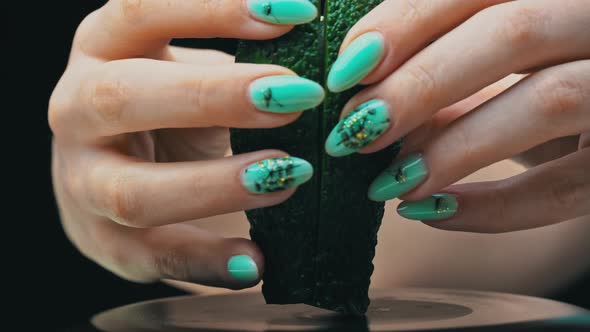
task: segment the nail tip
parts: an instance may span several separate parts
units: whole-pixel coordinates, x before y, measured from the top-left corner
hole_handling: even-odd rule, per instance
[[[347,82],[341,82],[340,83],[341,79],[337,78],[338,73],[336,71],[332,70],[331,70],[326,81],[326,85],[329,91],[335,93],[340,93],[345,91],[355,86],[358,82],[353,83]]]
[[[331,146],[333,145],[328,142],[327,142],[325,147],[325,151],[330,157],[337,158],[344,157],[350,155],[354,153],[354,151],[347,151],[346,149],[342,149],[337,147],[333,147]]]
[[[303,169],[301,176],[301,181],[300,185],[308,181],[313,177],[314,173],[314,168],[312,164],[306,160],[301,158],[293,157],[297,160],[296,161]]]
[[[383,37],[378,31],[373,31],[364,34],[358,37],[341,53],[329,72],[327,85],[330,91],[337,93],[347,90],[355,86],[370,74],[379,64],[383,56],[385,49]]]
[[[369,191],[369,192],[368,196],[371,201],[378,202],[385,202],[391,199],[389,198],[385,197],[373,192]],[[394,198],[390,198],[392,199]]]
[[[340,121],[332,131],[328,137],[325,144],[325,149],[327,154],[333,157],[341,157],[357,153],[383,135],[390,126],[389,112],[385,103],[379,100],[372,100],[358,106]]]
[[[369,192],[368,199],[374,202],[384,202],[384,200],[382,200],[375,196],[370,194]]]

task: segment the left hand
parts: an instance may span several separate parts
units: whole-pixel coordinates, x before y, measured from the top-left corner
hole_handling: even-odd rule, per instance
[[[407,135],[402,157],[374,181],[369,190],[370,199],[382,201],[400,197],[406,200],[398,209],[403,216],[424,221],[439,229],[494,233],[528,229],[552,224],[590,214],[590,65],[590,2],[586,0],[481,0],[386,0],[355,25],[349,32],[341,48],[341,53],[328,78],[328,87],[334,91],[343,91],[358,83],[373,85],[354,97],[344,109],[343,126],[337,126],[325,145],[330,155],[341,156],[356,152],[371,153],[382,149]],[[575,135],[578,144],[573,153],[565,154],[512,178],[500,181],[448,186],[485,166],[515,156],[552,140]],[[512,73],[533,73],[505,90],[498,82]]]

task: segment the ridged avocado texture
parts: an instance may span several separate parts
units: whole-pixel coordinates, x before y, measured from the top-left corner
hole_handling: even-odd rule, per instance
[[[280,205],[246,212],[251,225],[251,237],[261,248],[265,256],[265,271],[263,277],[263,293],[268,304],[303,303],[348,314],[363,315],[369,306],[368,292],[378,231],[384,211],[384,204],[368,200],[367,192],[370,182],[389,164],[399,151],[399,143],[375,154],[363,155],[359,154],[333,159],[324,152],[324,143],[332,128],[338,123],[343,106],[359,89],[355,88],[340,94],[328,93],[324,103],[315,109],[306,111],[298,120],[287,126],[274,129],[232,129],[231,136],[233,153],[243,153],[265,149],[279,149],[310,162],[314,166],[315,175],[309,182],[299,187],[293,197]],[[266,41],[240,41],[237,53],[237,62],[276,64],[289,68],[299,75],[324,85],[331,65],[336,60],[341,42],[351,26],[383,0],[309,0],[318,6],[321,16],[311,23],[295,27],[291,32],[277,39]]]

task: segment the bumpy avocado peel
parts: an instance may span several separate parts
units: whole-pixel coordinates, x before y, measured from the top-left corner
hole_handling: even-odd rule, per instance
[[[294,156],[306,159],[314,166],[315,174],[312,180],[298,188],[293,197],[278,206],[246,211],[251,227],[250,235],[262,250],[266,259],[262,290],[268,304],[284,304],[303,303],[348,314],[363,315],[369,306],[368,291],[377,241],[377,234],[384,211],[384,204],[370,201],[367,197],[368,185],[391,161],[400,150],[399,143],[377,153],[366,155],[357,154],[341,158],[330,158],[324,151],[324,143],[332,128],[338,123],[343,106],[359,89],[355,88],[340,94],[328,93],[324,103],[315,109],[306,111],[296,122],[284,127],[273,129],[231,129],[231,136],[233,153],[245,153],[265,149],[280,149]],[[240,41],[236,55],[237,62],[275,64],[289,68],[301,76],[324,84],[331,65],[336,60],[341,42],[350,28],[362,17],[383,0],[309,0],[317,6],[321,16],[311,23],[295,27],[291,32],[277,39],[266,41]]]

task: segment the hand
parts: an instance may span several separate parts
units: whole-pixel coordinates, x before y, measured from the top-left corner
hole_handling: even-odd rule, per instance
[[[68,67],[52,95],[49,108],[49,122],[54,133],[53,154],[53,181],[64,229],[75,245],[87,256],[118,275],[136,282],[150,282],[165,278],[236,289],[251,286],[258,282],[263,270],[263,257],[255,244],[245,239],[225,239],[180,222],[236,211],[275,205],[289,198],[297,186],[311,178],[312,168],[305,160],[284,157],[286,152],[264,151],[224,158],[228,148],[228,127],[261,128],[282,126],[295,120],[302,111],[320,104],[325,93],[320,85],[296,76],[286,68],[268,65],[234,64],[232,56],[211,50],[191,50],[168,46],[171,38],[199,38],[222,37],[260,39],[274,38],[290,30],[293,26],[274,23],[303,23],[313,19],[318,11],[306,0],[274,1],[197,0],[193,1],[173,0],[111,0],[102,8],[88,16],[80,25],[76,34]],[[275,184],[264,181],[270,168],[277,169],[284,165],[296,166],[287,182]],[[262,4],[273,3],[272,13]],[[270,90],[273,99],[265,98]]]
[[[341,121],[370,120],[353,145],[341,144],[340,132],[334,130],[325,145],[329,154],[340,156],[356,152],[355,146],[362,146],[361,153],[375,152],[407,135],[407,140],[401,157],[371,184],[369,195],[372,200],[382,201],[400,197],[406,200],[397,210],[405,217],[426,221],[432,226],[443,229],[476,232],[507,232],[548,225],[590,214],[590,55],[590,13],[587,0],[528,0],[516,1],[494,0],[479,1],[459,0],[387,0],[353,27],[344,41],[339,59],[333,66],[328,78],[328,87],[334,91],[342,91],[360,82],[372,85],[353,98],[343,111],[347,116]],[[518,176],[501,181],[448,186],[483,167],[514,156],[549,141],[574,136],[578,144],[573,153],[542,164]],[[511,73],[533,73],[505,90],[498,82]]]

